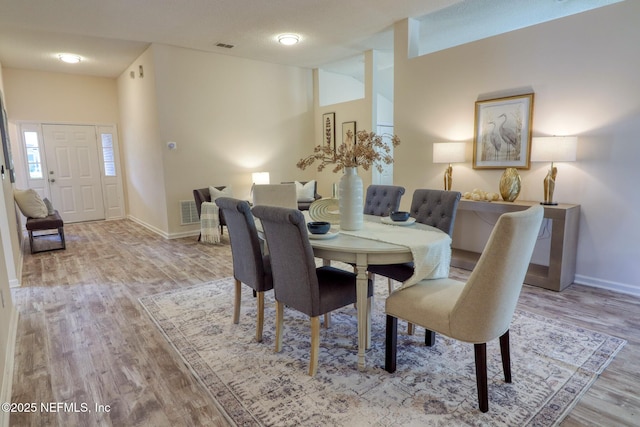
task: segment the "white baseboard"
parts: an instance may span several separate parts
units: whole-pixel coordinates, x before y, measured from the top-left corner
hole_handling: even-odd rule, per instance
[[[128,214],[128,219],[129,219],[144,227],[153,232],[161,236],[166,239],[168,239],[169,235],[165,232],[152,225],[149,224],[133,216],[129,215]]]
[[[633,296],[640,297],[640,284],[634,287],[633,285],[615,282],[589,277],[588,276],[576,275],[573,283],[599,288],[609,290],[620,293],[628,294]]]
[[[195,237],[197,240],[197,237],[200,233],[200,231],[184,231],[186,232],[175,233],[171,233],[169,239],[173,239],[189,237]]]
[[[14,366],[14,361],[16,341],[18,321],[18,311],[14,308],[11,314],[11,318],[9,324],[6,354],[5,355],[5,364],[2,375],[2,382],[0,390],[0,402],[11,402],[12,387]],[[9,412],[0,411],[0,426],[2,427],[9,426]]]
[[[192,230],[183,232],[175,233],[168,233],[139,219],[129,215],[128,218],[129,219],[166,239],[174,239],[194,236],[198,236],[200,232],[199,230]]]

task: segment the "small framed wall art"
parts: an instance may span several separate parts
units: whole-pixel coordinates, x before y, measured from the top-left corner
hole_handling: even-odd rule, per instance
[[[342,125],[342,143],[346,144],[350,141],[351,143],[355,143],[356,127],[356,123],[355,121],[351,121],[349,122],[343,122]]]
[[[336,141],[335,118],[335,112],[323,114],[322,119],[323,144],[328,145],[335,153],[336,147]]]
[[[475,128],[473,162],[473,169],[500,169],[511,167],[522,169],[529,169],[530,164],[531,139],[534,93],[529,94],[479,101],[475,105]]]

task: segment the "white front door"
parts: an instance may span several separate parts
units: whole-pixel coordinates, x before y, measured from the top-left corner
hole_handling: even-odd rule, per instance
[[[65,222],[75,222],[105,219],[100,167],[95,126],[67,125],[43,125],[43,133],[47,164],[47,174],[52,204],[59,212]]]

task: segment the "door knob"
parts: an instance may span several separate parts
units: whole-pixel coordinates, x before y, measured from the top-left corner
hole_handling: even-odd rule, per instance
[[[55,181],[55,179],[49,179],[49,182],[54,183]]]

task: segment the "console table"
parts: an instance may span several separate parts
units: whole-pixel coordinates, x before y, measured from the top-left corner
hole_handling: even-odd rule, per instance
[[[574,282],[580,209],[580,205],[568,204],[559,204],[551,206],[544,205],[544,218],[552,220],[551,233],[549,266],[530,263],[525,280],[525,283],[556,291],[560,291]],[[484,201],[475,201],[464,199],[459,201],[458,210],[463,211],[488,212],[499,214],[523,210],[540,203],[533,201],[517,201],[513,202],[495,201],[490,202]],[[451,266],[472,270],[481,254],[457,248],[453,248]]]

